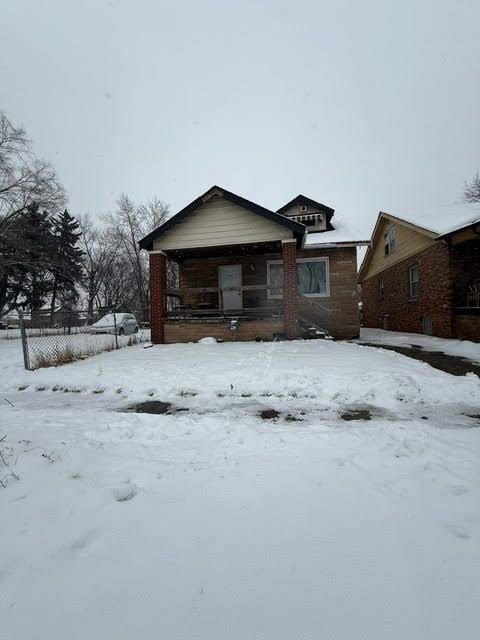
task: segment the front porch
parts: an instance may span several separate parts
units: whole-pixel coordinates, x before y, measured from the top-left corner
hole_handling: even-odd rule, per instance
[[[243,340],[269,340],[281,338],[293,339],[299,336],[296,269],[296,239],[282,241],[231,246],[155,252],[150,252],[151,312],[152,341],[168,343],[194,341],[210,335],[226,341]],[[176,263],[175,286],[166,287],[168,264]],[[273,270],[277,279],[272,278],[272,271],[268,266],[273,263],[279,267]]]

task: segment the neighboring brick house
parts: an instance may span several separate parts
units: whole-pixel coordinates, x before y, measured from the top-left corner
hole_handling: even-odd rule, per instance
[[[359,272],[359,280],[362,288],[363,326],[404,332],[423,333],[446,338],[458,338],[480,341],[480,205],[463,205],[438,213],[436,218],[421,212],[416,221],[410,221],[383,212],[379,214],[369,247]]]
[[[368,243],[342,221],[333,221],[334,210],[304,196],[298,196],[276,212],[269,210],[219,187],[215,186],[140,241],[140,247],[150,252],[150,312],[153,343],[168,343],[192,341],[211,336],[225,340],[270,340],[276,338],[319,337],[327,333],[336,338],[356,338],[359,333],[356,246]],[[176,263],[178,276],[175,286],[167,288],[167,260]]]

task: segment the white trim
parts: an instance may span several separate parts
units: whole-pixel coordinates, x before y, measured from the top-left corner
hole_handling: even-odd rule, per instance
[[[294,238],[292,239],[282,239],[282,244],[290,243],[294,242],[296,242],[298,241]]]
[[[303,247],[306,250],[321,248],[327,249],[325,248],[347,247],[366,246],[370,246],[371,242],[369,241],[351,241],[346,242],[328,242],[322,243],[308,244]]]
[[[326,263],[326,292],[324,293],[301,294],[305,297],[310,298],[326,298],[330,297],[330,282],[329,261],[329,257],[314,257],[312,258],[298,258],[296,261],[297,265],[299,263],[318,262],[322,261]],[[267,282],[268,288],[271,284],[270,277],[270,264],[278,264],[283,265],[283,260],[267,260]],[[283,299],[283,295],[273,295],[269,287],[267,290],[267,295],[268,299]]]
[[[161,250],[151,250],[147,252],[150,254],[159,254],[167,256],[167,253],[165,251]]]

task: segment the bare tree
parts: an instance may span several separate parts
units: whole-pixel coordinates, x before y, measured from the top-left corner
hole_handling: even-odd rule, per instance
[[[105,283],[112,275],[113,270],[112,266],[116,261],[118,254],[118,245],[106,232],[95,228],[91,219],[88,215],[79,216],[79,222],[81,233],[79,240],[79,245],[84,253],[83,258],[83,266],[85,274],[85,283],[87,300],[88,316],[88,321],[92,322],[94,306],[103,306],[101,298],[101,293]]]
[[[140,239],[164,222],[169,217],[169,207],[159,199],[155,198],[151,200],[145,205],[136,205],[126,194],[122,194],[117,201],[117,207],[115,211],[102,218],[108,225],[108,231],[113,243],[118,245],[119,251],[129,265],[132,274],[137,295],[137,304],[145,317],[148,306],[149,297],[148,292],[148,255],[140,250],[138,243]]]
[[[480,174],[477,172],[471,181],[472,182],[465,182],[463,194],[466,202],[480,202]]]
[[[54,170],[49,163],[37,158],[32,149],[32,145],[23,128],[14,126],[4,113],[0,110],[0,235],[4,232],[13,218],[26,211],[28,207],[34,204],[53,212],[57,211],[65,205],[66,197],[63,188],[59,183]]]

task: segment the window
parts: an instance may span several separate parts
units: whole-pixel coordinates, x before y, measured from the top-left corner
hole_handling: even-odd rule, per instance
[[[409,294],[410,298],[417,298],[419,291],[419,280],[418,265],[412,265],[409,269]]]
[[[432,335],[433,333],[433,325],[432,320],[430,316],[423,316],[421,317],[422,329],[422,333],[428,335]]]
[[[297,259],[297,281],[298,293],[308,297],[327,297],[330,295],[329,288],[329,267],[327,258]],[[267,263],[267,282],[270,287],[268,291],[268,297],[272,299],[277,299],[283,297],[283,265],[282,261],[271,261]]]
[[[395,231],[394,227],[391,227],[387,232],[384,237],[384,246],[385,256],[390,255],[395,249]]]
[[[379,283],[379,289],[378,291],[380,300],[381,299],[383,299],[384,295],[384,282],[383,278],[380,278]]]
[[[267,282],[270,288],[268,290],[268,297],[272,299],[281,298],[283,295],[283,265],[281,261],[277,261],[273,262],[267,262]]]

